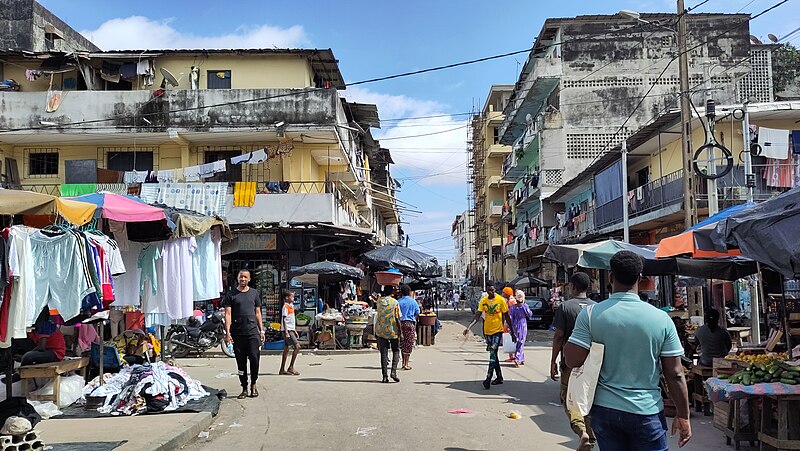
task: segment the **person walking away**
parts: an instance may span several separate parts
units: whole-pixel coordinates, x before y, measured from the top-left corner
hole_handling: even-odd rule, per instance
[[[719,327],[720,314],[718,310],[712,308],[705,314],[705,324],[697,329],[695,333],[695,337],[700,346],[700,351],[699,364],[703,366],[713,367],[713,358],[723,358],[728,354],[732,347],[732,341],[728,331]]]
[[[487,296],[480,300],[476,313],[472,321],[463,333],[466,337],[471,328],[480,320],[482,313],[485,313],[484,326],[484,336],[489,354],[489,363],[487,376],[483,383],[484,389],[489,389],[491,385],[498,385],[503,383],[503,379],[498,354],[498,350],[502,341],[503,329],[504,320],[507,324],[511,322],[508,314],[508,307],[505,300],[502,296],[496,294],[494,285],[487,282]],[[517,341],[513,329],[510,332],[513,341]],[[493,373],[496,378],[492,380]]]
[[[523,365],[525,360],[524,351],[524,346],[527,335],[527,324],[532,315],[530,308],[525,302],[525,293],[521,290],[517,290],[515,296],[515,304],[509,307],[509,315],[511,322],[511,326],[517,339],[516,342],[516,351],[514,355],[514,362],[516,367]]]
[[[589,421],[602,451],[627,450],[647,451],[668,449],[667,424],[664,414],[659,378],[661,370],[678,413],[672,423],[672,434],[680,433],[679,447],[683,447],[692,437],[687,389],[680,358],[683,351],[674,326],[667,313],[641,301],[636,290],[643,267],[641,256],[629,251],[619,251],[610,260],[613,293],[608,300],[581,311],[577,317],[574,329],[564,349],[566,363],[571,369],[584,365],[593,341],[605,345],[604,356]]]
[[[507,286],[502,289],[502,296],[505,300],[507,305],[509,308],[516,304],[516,300],[513,288]],[[514,359],[515,354],[509,352],[506,362],[515,362],[515,357]],[[509,320],[504,328],[503,333],[509,333],[509,327],[511,327],[511,323]]]
[[[586,297],[591,283],[589,276],[583,272],[575,272],[570,280],[571,286],[571,298],[563,303],[556,309],[553,323],[555,330],[552,346],[550,375],[553,380],[559,379],[559,368],[561,373],[560,378],[560,399],[573,432],[578,436],[580,443],[577,449],[581,451],[587,451],[591,450],[596,440],[589,424],[588,419],[583,417],[580,412],[570,411],[567,406],[566,397],[571,370],[565,365],[563,348],[573,331],[578,314],[587,306],[596,303]],[[560,364],[556,361],[561,354]]]
[[[238,285],[227,293],[222,304],[225,310],[226,344],[232,343],[242,390],[237,399],[243,399],[248,397],[247,385],[248,377],[247,363],[250,362],[250,389],[249,396],[254,398],[258,396],[256,385],[259,369],[261,343],[265,340],[261,310],[261,300],[257,292],[249,287],[251,276],[249,270],[240,270],[237,276]]]
[[[290,291],[286,291],[283,296],[284,300],[284,304],[281,311],[281,327],[284,333],[284,347],[282,355],[281,367],[279,373],[281,375],[292,375],[296,376],[301,374],[294,369],[295,360],[300,350],[298,335],[296,331],[296,324],[294,306],[294,292]],[[288,369],[284,369],[290,348],[292,350],[292,354],[290,363]]]
[[[382,291],[382,297],[378,300],[375,323],[375,333],[381,360],[382,380],[383,383],[388,383],[388,351],[391,346],[392,354],[391,378],[396,382],[400,382],[397,372],[397,368],[399,359],[399,342],[404,339],[401,321],[401,313],[400,306],[397,300],[391,296],[392,292],[392,286],[385,286]]]
[[[454,292],[453,295],[453,305],[454,311],[457,311],[459,307],[460,297],[460,296],[459,292]]]
[[[398,301],[401,314],[401,323],[402,339],[400,342],[400,348],[402,356],[402,370],[411,370],[410,361],[410,356],[413,350],[416,337],[415,336],[420,310],[418,303],[410,296],[411,290],[407,283],[400,286],[401,297]]]

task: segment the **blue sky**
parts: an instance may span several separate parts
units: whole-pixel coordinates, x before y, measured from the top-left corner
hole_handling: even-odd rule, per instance
[[[674,0],[566,0],[551,2],[526,0],[489,2],[472,0],[448,1],[407,0],[400,2],[346,0],[337,2],[237,1],[161,1],[154,4],[100,0],[38,0],[75,29],[80,30],[102,48],[164,48],[303,47],[332,48],[346,80],[351,82],[529,48],[546,18],[593,14],[612,14],[624,8],[644,12],[675,12]],[[384,122],[383,130],[374,132],[391,151],[397,164],[392,173],[404,181],[400,198],[424,213],[404,215],[412,246],[439,257],[440,262],[452,258],[453,250],[449,227],[455,215],[466,209],[466,157],[464,151],[467,134],[465,112],[481,108],[490,85],[515,83],[519,65],[527,56],[521,55],[422,75],[352,87],[341,93],[350,100],[378,103],[382,119],[438,115],[453,115],[429,119]],[[800,0],[793,0],[751,23],[751,32],[766,41],[767,32],[782,36],[800,26]],[[758,13],[780,0],[710,0],[694,12],[735,12]],[[446,131],[450,132],[412,138],[406,136]],[[698,4],[701,0],[687,0],[688,8]]]

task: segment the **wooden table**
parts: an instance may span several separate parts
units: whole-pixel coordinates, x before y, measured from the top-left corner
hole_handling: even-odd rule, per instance
[[[29,399],[33,399],[30,394],[30,386],[33,378],[41,377],[54,378],[53,394],[37,396],[36,399],[41,400],[51,400],[58,406],[60,399],[60,379],[62,375],[72,371],[81,370],[83,374],[90,361],[88,357],[84,357],[77,359],[72,359],[56,362],[22,366],[19,369],[19,373],[22,383],[22,391]]]
[[[800,395],[780,396],[763,395],[763,401],[760,431],[758,435],[762,451],[767,449],[765,445],[780,450],[795,450],[800,449]],[[773,424],[772,417],[773,408],[777,413],[777,422]]]
[[[727,329],[730,334],[733,341],[737,343],[737,347],[741,347],[743,344],[743,339],[750,337],[751,333],[751,329],[748,327],[728,327]]]
[[[706,416],[711,415],[711,403],[706,394],[704,383],[705,380],[713,376],[713,368],[699,365],[694,365],[689,373],[692,378],[693,384],[692,402],[698,412],[703,411]]]

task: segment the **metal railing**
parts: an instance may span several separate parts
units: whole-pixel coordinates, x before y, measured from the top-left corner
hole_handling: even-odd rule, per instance
[[[754,164],[752,172],[754,176],[753,199],[758,202],[767,200],[796,186],[800,186],[800,174],[799,165],[793,164],[774,163],[776,164]],[[747,194],[745,170],[741,164],[733,167],[729,173],[717,180],[717,190],[720,203],[738,203],[747,199]],[[699,199],[707,199],[706,184],[702,181],[699,185],[701,192],[698,196]]]
[[[629,192],[629,213],[631,218],[637,217],[651,212],[656,211],[671,205],[682,202],[683,198],[683,170],[679,170],[648,183]],[[621,212],[619,220],[622,221]]]

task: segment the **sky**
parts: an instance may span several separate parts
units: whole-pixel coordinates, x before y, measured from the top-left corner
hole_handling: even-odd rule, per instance
[[[43,5],[103,49],[216,48],[331,48],[348,83],[470,60],[529,48],[548,17],[569,17],[585,14],[613,14],[622,9],[644,12],[675,12],[676,4],[674,0],[563,0],[558,2],[525,0],[398,1],[344,0],[337,2],[308,1],[304,2],[243,0],[225,2],[202,0],[172,0],[150,4],[96,0],[39,0]],[[414,207],[403,215],[411,247],[436,256],[442,264],[455,255],[449,229],[456,215],[467,210],[466,149],[468,114],[481,109],[492,84],[514,84],[527,54],[519,55],[425,74],[350,87],[340,93],[349,101],[377,103],[383,127],[372,132],[391,151],[395,162],[391,174],[402,183],[399,199]],[[766,41],[768,32],[781,37],[800,26],[800,0],[793,0],[751,22],[751,33]],[[781,0],[708,0],[692,12],[758,13]],[[686,0],[686,7],[698,5],[702,0]],[[424,119],[403,119],[422,116],[438,116]],[[800,34],[789,40],[798,45]]]

